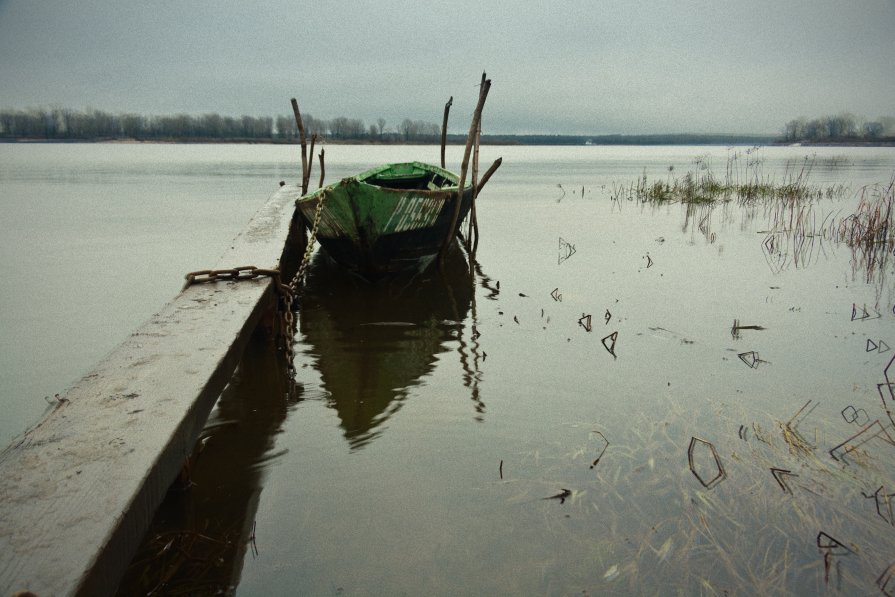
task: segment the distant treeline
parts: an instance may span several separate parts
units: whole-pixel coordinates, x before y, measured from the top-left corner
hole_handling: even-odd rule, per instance
[[[260,117],[247,116],[230,117],[217,114],[149,116],[130,113],[114,114],[98,110],[78,111],[60,108],[47,109],[39,108],[26,110],[0,109],[0,140],[92,141],[103,140],[243,142],[295,143],[299,137],[294,116]],[[873,121],[865,121],[850,113],[812,119],[800,118],[787,122],[780,137],[756,135],[666,134],[636,135],[483,135],[482,142],[492,144],[562,145],[677,145],[766,144],[775,142],[854,143],[895,143],[895,117],[881,117]],[[307,134],[335,141],[395,143],[399,142],[436,143],[440,141],[440,125],[406,118],[392,128],[383,117],[368,125],[361,119],[343,117],[320,119],[305,113],[303,123]],[[464,143],[465,136],[453,134],[447,137],[450,143]]]
[[[78,111],[57,108],[53,109],[0,110],[0,139],[67,140],[103,140],[107,139],[160,140],[196,140],[292,142],[299,137],[294,116],[261,117],[243,116],[236,118],[212,113],[195,116],[186,114],[162,116],[147,116],[136,114],[114,114],[98,110]],[[440,138],[440,125],[406,118],[392,130],[387,129],[385,119],[381,118],[368,126],[360,119],[339,117],[327,120],[303,114],[303,124],[308,136],[315,134],[335,140],[416,141],[432,141]]]
[[[238,118],[222,116],[214,113],[199,115],[144,116],[137,114],[114,114],[97,110],[80,111],[57,109],[0,110],[0,139],[14,140],[81,141],[112,140],[165,141],[296,142],[299,134],[293,116],[262,117],[243,116]],[[338,141],[375,142],[392,143],[399,142],[436,143],[440,141],[440,125],[406,118],[392,130],[383,117],[368,126],[360,119],[342,117],[321,119],[305,113],[303,123],[307,134]],[[694,144],[765,144],[776,140],[771,136],[686,134],[656,135],[524,135],[483,135],[481,142],[491,144],[563,145],[671,145]],[[465,143],[465,135],[450,134],[447,139],[451,143]]]
[[[895,117],[887,116],[871,121],[865,120],[849,113],[845,113],[833,116],[828,116],[812,119],[800,118],[789,121],[783,128],[783,142],[814,142],[819,143],[868,142],[891,141],[895,140]]]

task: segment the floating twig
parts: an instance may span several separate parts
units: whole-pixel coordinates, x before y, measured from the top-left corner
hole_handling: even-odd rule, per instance
[[[770,364],[769,362],[761,359],[757,351],[749,351],[747,352],[739,353],[738,356],[742,362],[751,368],[756,369],[758,368],[759,364],[763,363]]]
[[[850,405],[841,410],[841,414],[844,420],[848,423],[853,423],[863,427],[869,420],[867,413],[863,408],[857,409],[854,406]],[[863,419],[862,423],[859,419]]]
[[[771,467],[770,470],[778,484],[785,493],[792,493],[791,489],[786,484],[783,479],[784,475],[797,477],[797,475],[793,473],[789,470]]]
[[[615,352],[615,348],[618,335],[618,330],[600,339],[605,349],[615,358],[618,358]]]
[[[852,554],[855,552],[839,541],[821,530],[816,537],[816,544],[818,548],[824,556],[824,561],[825,573],[824,577],[825,583],[829,583],[829,575],[832,565],[832,560],[834,556],[843,556]]]
[[[733,324],[731,328],[731,334],[733,339],[736,340],[740,339],[740,330],[757,330],[759,331],[767,329],[762,326],[758,325],[741,325],[738,319],[734,319]]]
[[[723,480],[726,476],[726,472],[713,444],[705,440],[692,436],[688,450],[688,461],[690,469],[693,474],[706,489],[711,489]],[[707,482],[697,471],[694,463],[694,451],[698,443],[707,446],[710,450],[717,467],[717,474]]]
[[[881,354],[890,350],[889,345],[882,340],[875,342],[871,339],[869,337],[866,342],[866,352],[873,352],[875,351]]]
[[[541,499],[547,500],[558,499],[562,505],[567,498],[571,496],[572,492],[568,489],[562,488],[560,492],[552,496],[546,497]]]
[[[572,244],[565,240],[561,237],[559,237],[558,248],[558,265],[560,264],[572,256],[576,251],[575,245]]]
[[[895,446],[895,439],[888,432],[886,428],[881,424],[879,418],[860,430],[836,446],[829,450],[829,453],[833,459],[839,461],[836,452],[847,445],[854,440],[868,432],[874,428],[878,428],[877,432],[855,445],[846,447],[848,448],[843,450],[840,456],[845,456],[867,442],[882,435],[882,440],[891,445]]]
[[[889,585],[895,576],[895,562],[894,562],[886,568],[881,575],[877,578],[876,583],[882,593],[888,597],[892,597],[895,596],[895,586],[890,587]],[[895,585],[895,583],[891,584]]]
[[[580,326],[584,328],[586,332],[592,332],[592,316],[589,314],[584,314],[583,312],[581,318],[579,318],[578,323]]]
[[[815,447],[807,442],[796,429],[800,422],[793,423],[803,412],[811,404],[812,400],[808,400],[786,423],[781,426],[784,439],[793,451],[805,453],[810,453]],[[804,415],[806,416],[816,408],[817,404]]]
[[[893,516],[892,497],[895,497],[895,493],[888,494],[882,493],[884,486],[880,486],[873,494],[869,495],[865,494],[862,490],[862,496],[868,499],[873,498],[875,501],[876,510],[878,515],[890,525],[895,526],[895,516]],[[883,507],[881,510],[881,504]]]
[[[865,321],[871,319],[880,319],[881,315],[878,310],[874,309],[876,315],[871,315],[867,309],[866,303],[862,306],[859,312],[857,305],[853,302],[851,317],[851,321]]]
[[[596,458],[590,466],[590,469],[594,469],[599,463],[609,445],[609,441],[601,432],[597,431],[592,431],[592,434],[597,435],[603,440],[604,444],[602,448]]]

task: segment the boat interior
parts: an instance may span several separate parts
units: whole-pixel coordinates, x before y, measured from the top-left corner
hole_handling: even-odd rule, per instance
[[[385,172],[375,175],[365,180],[366,183],[384,188],[400,190],[437,190],[449,187],[456,186],[456,182],[434,172],[424,171],[417,171],[410,175],[394,175],[393,173]]]

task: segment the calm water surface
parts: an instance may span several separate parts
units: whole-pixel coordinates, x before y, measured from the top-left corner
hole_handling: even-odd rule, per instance
[[[475,259],[455,251],[444,278],[433,272],[414,281],[370,286],[344,275],[318,253],[311,268],[295,349],[300,395],[287,403],[275,352],[259,340],[215,410],[191,491],[170,496],[125,589],[153,585],[152,574],[191,570],[181,588],[235,587],[239,594],[757,594],[874,593],[886,588],[895,558],[895,453],[885,373],[895,346],[891,258],[870,277],[859,256],[821,234],[825,224],[853,212],[861,186],[889,182],[895,170],[895,151],[888,149],[725,148],[545,148],[485,147],[482,161],[505,158],[478,204],[481,239]],[[3,239],[3,402],[11,413],[0,429],[8,439],[40,414],[44,396],[62,390],[178,290],[183,273],[212,263],[281,179],[295,181],[295,148],[235,146],[0,146],[0,200],[10,217]],[[817,201],[802,214],[817,236],[787,236],[770,207],[729,204],[711,208],[653,207],[626,200],[621,190],[642,175],[665,180],[693,171],[784,180],[803,169],[809,157],[812,186],[847,185],[841,198]],[[329,181],[385,161],[437,158],[437,147],[332,147],[327,150]],[[174,537],[191,545],[192,564],[154,556]],[[838,450],[830,451],[878,419],[878,425]],[[764,329],[730,330],[734,321]]]

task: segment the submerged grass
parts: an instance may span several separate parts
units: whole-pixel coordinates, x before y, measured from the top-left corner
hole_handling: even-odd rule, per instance
[[[576,443],[540,454],[552,483],[526,483],[534,487],[523,495],[525,504],[543,504],[542,530],[564,546],[552,567],[562,567],[565,593],[577,586],[583,594],[604,593],[708,595],[759,594],[791,595],[836,592],[843,594],[870,594],[890,567],[893,524],[878,498],[892,486],[891,446],[877,438],[863,446],[860,457],[846,463],[829,457],[827,448],[852,432],[842,421],[826,419],[814,400],[773,413],[758,412],[741,403],[715,403],[715,408],[696,412],[671,395],[660,418],[648,413],[632,413],[626,433],[614,440],[596,469],[583,466],[590,460]],[[687,437],[705,431],[730,474],[713,488],[705,488],[687,466]],[[551,487],[578,477],[573,500],[561,508],[538,499]],[[514,487],[503,481],[497,486],[505,490],[527,484],[521,479]],[[578,475],[586,470],[595,478]]]

